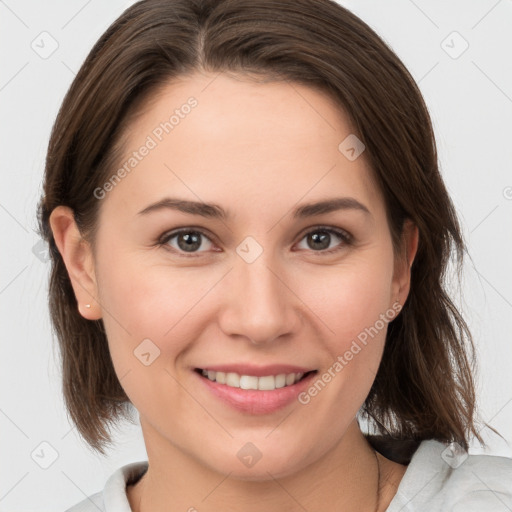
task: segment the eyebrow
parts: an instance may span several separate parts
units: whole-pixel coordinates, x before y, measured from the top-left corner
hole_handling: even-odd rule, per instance
[[[194,215],[198,215],[208,218],[227,220],[231,217],[230,213],[217,204],[212,203],[198,202],[174,198],[166,197],[156,202],[151,204],[142,210],[138,212],[138,215],[146,215],[150,213],[167,209],[175,210]],[[354,198],[348,197],[342,197],[323,200],[316,202],[302,205],[293,210],[293,219],[300,219],[333,212],[341,210],[353,210],[362,212],[366,215],[372,217],[371,213],[367,207]]]

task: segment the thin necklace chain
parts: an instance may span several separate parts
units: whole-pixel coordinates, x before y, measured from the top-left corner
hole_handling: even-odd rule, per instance
[[[379,512],[380,502],[380,480],[381,478],[379,458],[378,460],[377,452],[374,449],[373,451],[376,459],[378,472],[377,492],[377,503],[376,507],[375,512]]]
[[[377,464],[378,473],[377,492],[377,499],[376,497],[377,502],[375,512],[379,512],[380,500],[380,478],[381,480],[380,465],[379,460],[377,454],[375,450],[373,450],[374,454]],[[143,480],[142,484],[141,495],[139,501],[138,512],[141,512],[142,490],[143,492],[144,488],[145,481]]]

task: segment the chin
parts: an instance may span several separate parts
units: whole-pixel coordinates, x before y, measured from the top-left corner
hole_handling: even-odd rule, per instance
[[[220,465],[211,463],[212,458],[209,461],[203,460],[202,463],[210,466],[213,470],[237,480],[258,482],[271,480],[274,478],[283,478],[292,475],[306,466],[305,462],[297,462],[297,456],[291,453],[283,453],[282,449],[278,450],[274,448],[273,452],[268,448],[260,452],[255,450],[248,442],[242,449],[238,450],[234,457],[230,454],[220,454],[212,460],[219,459],[224,463]],[[265,456],[265,451],[271,452]]]

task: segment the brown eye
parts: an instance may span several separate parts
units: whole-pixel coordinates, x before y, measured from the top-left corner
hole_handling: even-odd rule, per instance
[[[171,249],[180,252],[189,253],[204,252],[198,250],[204,245],[203,240],[204,239],[211,243],[210,239],[201,231],[189,229],[186,229],[178,231],[167,234],[160,242],[160,244],[170,246]],[[176,238],[176,245],[173,245],[168,242]]]
[[[344,248],[345,246],[350,245],[352,238],[348,233],[337,229],[319,227],[305,234],[303,241],[305,238],[307,246],[306,249],[312,250],[316,252],[320,252],[331,253]],[[330,247],[332,242],[336,239],[343,241],[334,247]],[[334,240],[332,239],[334,234]]]

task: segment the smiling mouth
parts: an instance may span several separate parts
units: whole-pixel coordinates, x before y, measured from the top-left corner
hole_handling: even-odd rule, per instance
[[[317,373],[317,369],[303,373],[283,373],[274,375],[260,376],[243,375],[233,372],[225,372],[206,370],[197,367],[194,371],[203,377],[211,381],[231,387],[247,390],[253,390],[270,391],[286,387],[292,386],[305,378],[311,374]]]

